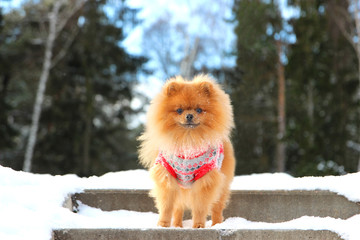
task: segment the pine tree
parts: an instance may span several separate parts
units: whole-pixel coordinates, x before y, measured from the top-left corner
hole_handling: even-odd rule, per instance
[[[103,10],[106,1],[91,1],[86,3],[79,21],[81,25],[78,33],[65,58],[54,69],[48,94],[53,96],[51,105],[45,110],[41,125],[49,127],[44,129],[44,134],[40,140],[35,163],[37,171],[42,171],[44,165],[54,165],[58,167],[54,171],[73,172],[83,175],[100,174],[112,170],[126,169],[137,166],[135,138],[128,128],[129,116],[135,112],[129,105],[133,96],[132,89],[136,81],[136,72],[144,62],[143,58],[130,56],[120,45],[125,36],[123,26],[129,22],[128,15],[135,14],[134,10],[127,8],[125,4],[120,5],[116,22],[112,22]]]
[[[14,127],[9,120],[8,116],[8,112],[12,110],[12,106],[7,102],[6,96],[10,79],[9,74],[4,66],[6,65],[6,60],[3,56],[7,54],[3,54],[2,55],[0,51],[0,74],[1,72],[0,79],[0,110],[1,108],[0,115],[0,151],[10,148],[14,146],[14,139],[18,133]],[[0,36],[2,35],[3,27],[4,23],[3,22],[2,10],[0,7]],[[0,37],[0,45],[3,45],[5,39]],[[1,155],[0,157],[0,164],[1,162]]]
[[[61,32],[63,28],[67,23],[68,19],[74,14],[83,6],[85,2],[83,0],[73,1],[71,3],[64,0],[54,1],[52,5],[51,9],[48,14],[48,30],[46,35],[45,44],[45,48],[41,72],[39,79],[33,111],[32,116],[32,122],[30,128],[25,154],[23,170],[30,173],[32,167],[32,163],[33,153],[36,142],[37,137],[37,133],[39,126],[39,121],[44,100],[44,95],[49,75],[51,69],[54,64],[53,57],[53,49],[54,43],[57,37]],[[61,54],[59,52],[58,58]]]
[[[39,63],[34,56],[33,51],[30,50],[30,47],[35,48],[32,44],[32,22],[27,21],[27,16],[23,16],[19,11],[11,11],[1,15],[0,22],[0,83],[0,126],[1,131],[0,150],[1,148],[0,161],[0,165],[10,166],[17,169],[21,169],[23,158],[23,154],[20,149],[22,144],[22,134],[25,130],[20,126],[29,119],[27,119],[26,109],[31,106],[28,103],[31,98],[31,90],[32,85],[31,78],[36,71],[28,72],[18,71],[18,69],[27,69],[31,68]]]
[[[61,33],[57,37],[53,46],[55,64],[52,64],[45,95],[33,162],[33,171],[37,172],[57,174],[74,173],[84,176],[137,167],[136,140],[137,130],[131,130],[128,126],[131,120],[131,116],[140,110],[131,108],[130,103],[134,96],[133,87],[136,82],[136,74],[141,68],[146,59],[129,55],[121,44],[126,36],[128,30],[138,23],[136,19],[136,10],[128,8],[124,2],[104,1],[87,1],[82,10],[70,18]],[[41,4],[30,2],[23,5],[20,10],[15,10],[5,16],[6,45],[0,51],[6,51],[6,55],[0,54],[8,61],[0,61],[0,69],[7,69],[10,76],[9,93],[5,98],[12,99],[15,109],[7,113],[8,118],[13,115],[17,128],[23,131],[31,122],[31,112],[37,80],[40,74],[44,45],[43,36],[38,35],[47,23],[42,17],[52,5]],[[24,143],[25,135],[20,135],[15,148],[11,150],[15,155],[11,160],[0,163],[21,170],[21,164],[24,154]],[[105,10],[110,3],[114,14],[110,17]]]
[[[286,70],[289,82],[288,91],[288,110],[289,127],[288,132],[289,150],[288,154],[290,169],[296,175],[313,175],[338,174],[355,171],[357,159],[349,150],[346,143],[353,138],[353,130],[356,124],[354,96],[356,92],[356,57],[349,44],[342,35],[339,29],[333,21],[331,14],[331,7],[340,7],[347,11],[341,1],[328,1],[313,0],[309,1],[293,1],[293,5],[300,7],[300,16],[291,20],[297,40],[295,44],[289,46],[289,63]]]
[[[248,173],[270,171],[274,169],[275,162],[274,162],[277,137],[277,106],[277,93],[276,89],[278,76],[277,71],[278,53],[277,53],[275,36],[279,31],[281,27],[281,19],[277,5],[274,1],[262,1],[236,0],[234,3],[234,11],[237,25],[235,31],[237,38],[236,50],[238,75],[237,79],[241,78],[241,82],[233,80],[231,86],[231,96],[234,107],[236,130],[233,139],[236,151],[237,163],[237,173]]]

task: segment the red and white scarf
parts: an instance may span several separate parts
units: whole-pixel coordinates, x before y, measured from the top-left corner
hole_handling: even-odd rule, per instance
[[[220,169],[224,158],[224,151],[223,146],[224,145],[220,144],[216,147],[210,147],[204,151],[195,152],[190,154],[167,154],[161,151],[159,153],[155,161],[155,164],[160,164],[165,167],[168,171],[177,181],[180,186],[184,188],[190,188],[194,182],[205,175],[205,174],[214,169]]]

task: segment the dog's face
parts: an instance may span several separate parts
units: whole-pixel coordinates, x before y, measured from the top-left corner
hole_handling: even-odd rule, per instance
[[[161,93],[153,100],[149,110],[148,128],[154,135],[166,145],[171,144],[181,148],[198,146],[220,141],[229,135],[229,131],[233,125],[231,104],[228,97],[219,86],[209,79],[203,77],[200,79],[196,79],[192,81],[186,81],[182,79],[174,79],[167,82],[163,88]]]
[[[199,132],[212,129],[215,119],[216,110],[213,105],[214,101],[211,95],[212,87],[211,83],[204,82],[196,84],[171,82],[167,87],[166,92],[166,106],[163,112],[162,118],[161,118],[168,130],[175,131],[199,131]]]

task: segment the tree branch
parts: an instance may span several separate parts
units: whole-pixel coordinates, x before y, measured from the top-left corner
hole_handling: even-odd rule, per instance
[[[64,11],[63,16],[60,16],[60,20],[61,19],[58,23],[56,27],[56,37],[58,36],[65,26],[70,18],[79,10],[82,8],[87,0],[77,0],[73,6],[71,5],[68,6],[68,11]],[[64,1],[65,0],[61,1],[64,2]]]
[[[57,63],[63,59],[67,52],[69,48],[73,42],[79,31],[79,28],[77,27],[73,27],[73,29],[74,29],[70,35],[70,37],[68,37],[64,45],[61,49],[59,53],[55,56],[52,62],[51,67],[52,68],[57,65]]]
[[[343,35],[355,50],[357,53],[358,51],[357,46],[353,39],[353,38],[356,34],[355,31],[352,31],[352,28],[346,29],[346,26],[351,26],[352,24],[352,20],[347,11],[346,13],[343,9],[336,8],[332,10],[334,16],[333,19],[335,23],[338,27]],[[349,2],[352,0],[348,0]]]

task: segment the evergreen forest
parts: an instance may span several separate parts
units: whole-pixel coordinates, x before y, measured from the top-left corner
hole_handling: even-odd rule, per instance
[[[294,176],[340,175],[360,171],[360,3],[356,0],[287,0],[286,8],[295,12],[289,16],[284,17],[284,6],[275,0],[241,0],[221,1],[209,0],[209,6],[193,7],[192,16],[199,20],[174,24],[169,12],[150,23],[140,14],[143,9],[131,6],[130,1],[93,0],[23,0],[19,6],[11,8],[0,7],[0,166],[37,173],[64,174],[72,173],[81,176],[101,175],[108,172],[140,168],[137,155],[138,137],[143,129],[143,118],[150,100],[148,93],[158,89],[138,89],[145,82],[152,87],[152,79],[157,78],[164,82],[175,74],[191,78],[197,73],[208,73],[217,79],[231,98],[234,110],[235,127],[232,137],[237,162],[236,175],[270,172],[286,172]],[[135,29],[144,29],[140,53],[131,53],[125,42]],[[222,43],[234,37],[230,48],[223,48]],[[219,53],[221,64],[212,64],[215,54]],[[231,14],[225,17],[220,14],[226,7]],[[204,29],[194,33],[188,27]],[[225,28],[230,29],[232,36],[226,34]]]

